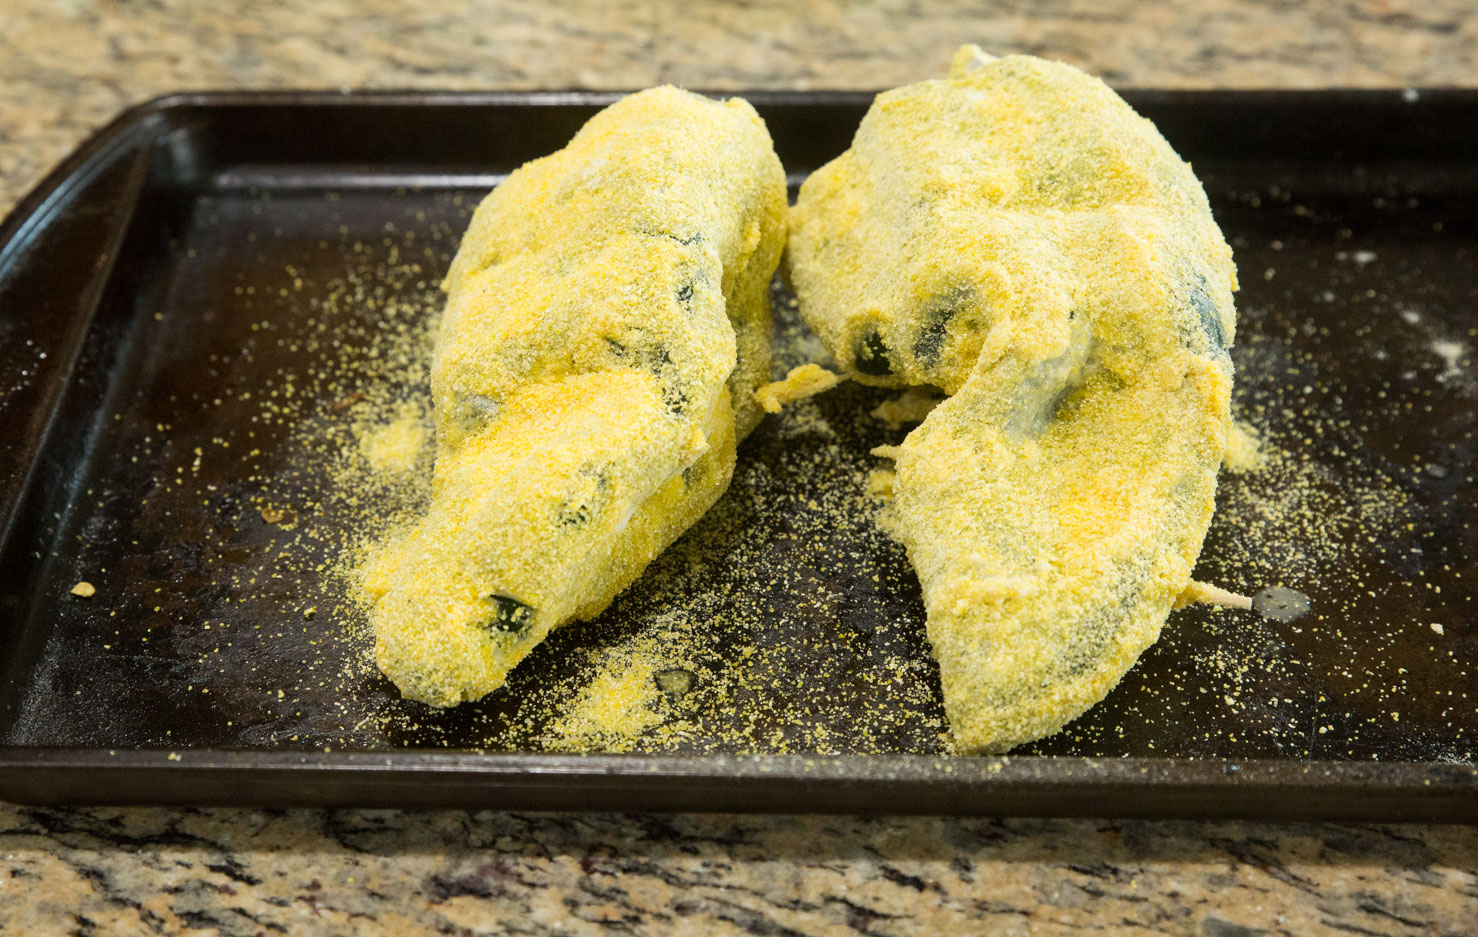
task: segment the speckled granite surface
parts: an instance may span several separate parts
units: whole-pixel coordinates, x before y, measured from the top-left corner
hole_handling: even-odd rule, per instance
[[[709,933],[713,934],[1158,933],[1237,937],[1259,934],[1466,934],[1478,931],[1478,829],[1459,827],[761,817],[649,817],[371,812],[18,808],[0,805],[0,934],[297,934]],[[1313,4],[1203,2],[1181,5],[1080,0],[1035,4],[1030,15],[937,0],[783,2],[674,4],[343,0],[246,0],[228,5],[169,0],[3,0],[0,4],[0,204],[7,207],[85,135],[126,105],[172,89],[225,87],[630,88],[668,81],[709,88],[879,87],[937,73],[958,41],[1064,57],[1124,85],[1179,87],[1478,85],[1478,18],[1466,0],[1336,2]]]
[[[484,813],[302,812],[26,809],[5,811],[0,832],[0,933],[173,933],[544,934],[1151,934],[1245,937],[1263,934],[1470,935],[1478,914],[1473,828],[1268,827],[1246,824],[694,816],[640,817]]]
[[[957,44],[972,40],[991,50],[1044,54],[1080,65],[1121,86],[1210,87],[1478,85],[1478,19],[1469,0],[1322,0],[1316,3],[1220,0],[1175,4],[1121,0],[1053,0],[1013,13],[988,3],[941,0],[843,0],[657,3],[529,0],[357,0],[243,0],[223,6],[194,0],[3,0],[0,4],[0,204],[7,206],[86,134],[125,106],[171,90],[216,88],[638,88],[669,81],[700,88],[881,88],[940,74]]]

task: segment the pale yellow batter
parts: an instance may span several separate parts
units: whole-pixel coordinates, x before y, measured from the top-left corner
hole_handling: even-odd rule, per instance
[[[502,685],[508,672],[556,626],[598,613],[718,498],[732,474],[736,443],[763,415],[753,392],[768,379],[771,330],[768,287],[783,247],[786,204],[784,175],[763,122],[741,99],[721,103],[665,86],[629,96],[594,116],[563,150],[519,168],[479,206],[444,284],[449,296],[431,370],[438,448],[432,504],[421,525],[379,551],[366,570],[378,664],[405,696],[441,707],[476,699]]]
[[[994,60],[967,46],[956,57],[949,76],[879,95],[847,151],[807,180],[791,217],[790,270],[804,317],[854,379],[884,386],[935,385],[950,394],[895,451],[893,522],[920,577],[954,745],[963,752],[1000,751],[1053,732],[1103,698],[1158,635],[1172,603],[1185,590],[1213,511],[1216,476],[1228,433],[1236,270],[1196,177],[1159,134],[1103,83],[1069,66],[1021,56]]]

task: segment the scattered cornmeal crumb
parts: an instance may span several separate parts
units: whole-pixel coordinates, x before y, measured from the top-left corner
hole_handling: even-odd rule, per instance
[[[1430,624],[1430,629],[1435,633],[1439,635],[1445,634],[1445,630],[1442,624],[1434,622]]]
[[[87,598],[94,596],[96,592],[95,588],[90,582],[84,581],[80,581],[71,588],[70,593],[77,596]]]
[[[890,487],[890,494],[875,514],[874,521],[879,530],[892,540],[902,543],[902,534],[900,530],[900,520],[891,503],[892,491]]]
[[[929,390],[918,387],[912,387],[901,394],[887,400],[873,409],[870,415],[894,430],[901,428],[904,424],[922,422],[944,398]]]
[[[426,439],[426,418],[416,405],[408,403],[401,406],[393,419],[387,423],[356,426],[360,452],[376,473],[406,473],[413,469]]]
[[[843,380],[841,376],[813,363],[809,363],[790,370],[784,379],[764,385],[755,392],[756,399],[767,413],[779,413],[784,405],[830,390]]]
[[[1256,430],[1249,423],[1238,420],[1232,423],[1227,433],[1227,449],[1223,464],[1224,469],[1230,473],[1237,474],[1256,471],[1264,467],[1268,460]]]
[[[896,478],[896,471],[889,469],[878,468],[871,471],[868,476],[868,493],[876,498],[885,499],[892,496],[894,482]]]
[[[670,669],[670,664],[664,660],[655,641],[639,640],[630,646],[612,651],[597,676],[584,688],[574,705],[555,722],[548,743],[554,749],[579,750],[631,751],[642,734],[663,722],[665,695],[657,679],[658,672]]]
[[[264,522],[290,529],[296,525],[297,515],[293,509],[272,504],[268,504],[260,507],[259,512]]]

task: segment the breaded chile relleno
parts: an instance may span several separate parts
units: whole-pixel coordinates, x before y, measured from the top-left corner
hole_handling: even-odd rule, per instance
[[[448,298],[431,368],[438,446],[430,511],[417,528],[380,551],[366,570],[378,664],[408,698],[444,707],[479,698],[502,685],[509,671],[556,626],[598,613],[716,500],[731,478],[737,442],[761,417],[753,391],[768,378],[771,331],[768,287],[783,246],[786,204],[783,173],[762,120],[743,100],[718,102],[665,86],[631,95],[595,115],[563,150],[519,168],[479,205],[445,282]]]
[[[995,60],[968,46],[957,54],[950,76],[878,95],[848,151],[810,176],[792,214],[788,261],[803,316],[855,380],[885,386],[937,385],[950,395],[898,447],[893,507],[896,526],[922,582],[929,639],[938,660],[954,747],[963,752],[999,751],[1054,732],[1105,696],[1157,636],[1174,600],[1185,589],[1209,524],[1229,421],[1236,278],[1231,256],[1194,174],[1153,127],[1100,81],[1068,66],[1021,55]]]

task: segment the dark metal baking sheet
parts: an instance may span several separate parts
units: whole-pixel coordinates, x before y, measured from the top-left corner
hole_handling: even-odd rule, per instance
[[[1201,175],[1242,270],[1239,400],[1303,463],[1301,520],[1258,519],[1256,483],[1224,479],[1221,511],[1198,573],[1241,587],[1287,557],[1288,580],[1311,595],[1318,617],[1284,627],[1182,612],[1110,699],[1061,734],[1002,759],[941,755],[938,693],[906,558],[864,518],[845,524],[809,511],[838,473],[786,470],[809,446],[860,472],[869,447],[897,438],[863,415],[884,396],[853,386],[817,401],[823,434],[772,419],[745,444],[723,524],[701,522],[688,536],[714,558],[692,581],[720,579],[738,556],[778,571],[768,607],[726,605],[716,592],[704,610],[767,647],[766,665],[807,679],[761,683],[742,708],[766,715],[769,743],[725,752],[722,733],[663,754],[575,755],[525,750],[527,740],[497,730],[520,718],[520,684],[578,668],[582,649],[627,635],[669,600],[661,562],[598,622],[562,631],[521,668],[508,692],[449,713],[411,713],[382,678],[345,664],[364,647],[333,637],[341,623],[300,613],[328,584],[273,579],[283,531],[261,519],[239,461],[194,457],[225,440],[260,448],[266,473],[292,426],[262,423],[251,396],[323,358],[301,297],[275,302],[299,277],[313,287],[342,278],[352,254],[429,244],[424,277],[380,285],[383,292],[431,290],[477,196],[522,162],[558,148],[610,94],[182,94],[137,107],[91,139],[9,215],[0,241],[0,797],[35,802],[453,805],[535,808],[702,809],[1471,820],[1478,816],[1478,683],[1472,678],[1474,383],[1468,372],[1478,320],[1478,93],[1394,92],[1128,93]],[[871,96],[831,93],[751,94],[794,182],[844,148]],[[902,715],[855,736],[881,680]],[[326,342],[360,335],[384,307],[370,302],[335,324]],[[306,381],[310,409],[339,406],[343,387]],[[308,465],[287,473],[303,499],[325,478]],[[737,638],[714,628],[704,652],[721,657]],[[83,578],[105,587],[93,601],[67,594]],[[746,513],[759,497],[785,500],[784,510]],[[313,523],[345,523],[324,497]],[[1295,542],[1317,520],[1318,543]]]

